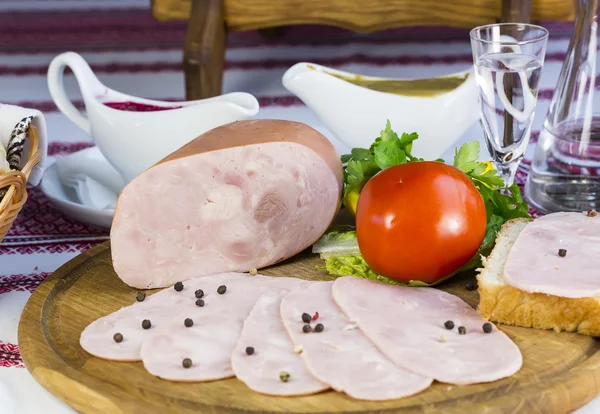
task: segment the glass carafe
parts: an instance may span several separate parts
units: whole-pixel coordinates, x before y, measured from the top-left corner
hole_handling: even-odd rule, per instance
[[[599,210],[600,204],[600,94],[597,90],[596,75],[597,24],[596,19],[598,0],[578,0],[576,18],[572,36],[549,109],[539,135],[530,172],[525,187],[525,198],[528,203],[542,212]]]

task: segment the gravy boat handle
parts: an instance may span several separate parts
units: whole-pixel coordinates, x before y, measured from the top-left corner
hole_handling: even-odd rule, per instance
[[[91,94],[100,94],[105,88],[97,78],[85,60],[78,54],[74,52],[66,52],[55,57],[49,65],[47,78],[50,94],[58,108],[64,114],[75,124],[89,135],[91,135],[91,127],[89,119],[85,116],[75,107],[66,94],[64,87],[63,80],[64,69],[68,66],[73,72],[76,78],[85,102],[85,99]]]

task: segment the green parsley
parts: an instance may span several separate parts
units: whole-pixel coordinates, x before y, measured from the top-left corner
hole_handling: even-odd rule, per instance
[[[417,133],[404,133],[400,136],[391,129],[390,121],[388,120],[386,124],[386,128],[382,130],[369,149],[359,148],[352,149],[350,154],[343,155],[341,159],[344,166],[344,179],[345,183],[344,200],[347,194],[355,190],[360,192],[368,180],[382,170],[392,166],[417,161],[424,161],[424,159],[416,157],[412,155],[412,142],[419,138]],[[439,159],[435,161],[444,161]]]

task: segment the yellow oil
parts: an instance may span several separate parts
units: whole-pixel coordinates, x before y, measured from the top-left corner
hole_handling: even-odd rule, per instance
[[[323,70],[324,73],[358,86],[377,91],[405,96],[420,97],[435,97],[453,91],[465,82],[469,75],[468,73],[461,76],[452,76],[436,78],[407,80],[387,79],[374,79],[366,78],[360,75],[346,76],[333,73]],[[314,66],[310,65],[308,69],[317,70]]]

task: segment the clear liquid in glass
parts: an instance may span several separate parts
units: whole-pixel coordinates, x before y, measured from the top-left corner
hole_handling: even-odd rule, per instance
[[[593,209],[600,210],[600,117],[594,117],[589,124],[582,120],[564,121],[553,127],[546,124],[541,131],[530,173],[525,189],[525,194],[535,194],[535,197],[527,197],[530,204],[537,209],[544,212],[563,211],[585,211]],[[583,125],[590,125],[585,130]]]
[[[475,65],[476,77],[480,92],[482,109],[482,124],[486,138],[486,142],[493,161],[504,177],[511,177],[507,181],[512,182],[519,161],[523,156],[527,147],[531,130],[531,126],[534,115],[542,63],[536,56],[520,53],[491,53],[483,55],[478,59]]]

